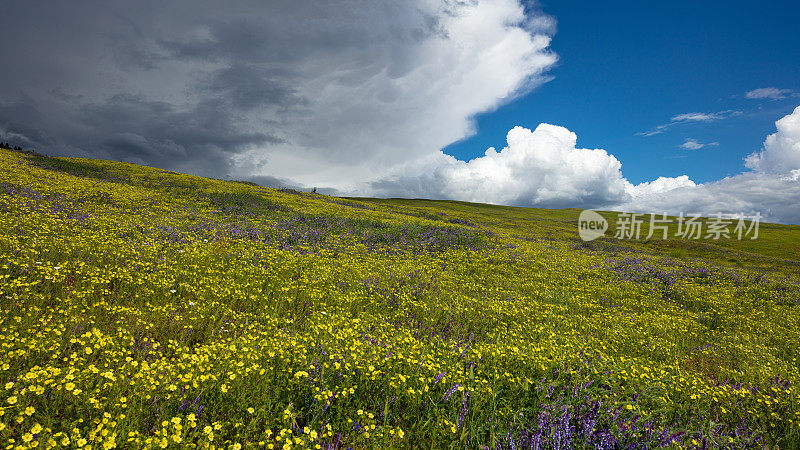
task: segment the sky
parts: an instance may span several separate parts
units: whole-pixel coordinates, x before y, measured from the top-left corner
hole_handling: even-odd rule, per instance
[[[503,148],[507,131],[517,125],[531,128],[542,122],[564,126],[577,134],[581,145],[606,149],[622,160],[625,175],[633,183],[648,181],[655,177],[687,175],[696,182],[707,182],[742,172],[742,158],[760,148],[766,135],[775,131],[774,122],[800,104],[800,41],[797,28],[800,17],[800,5],[796,2],[770,2],[768,7],[759,2],[731,2],[723,8],[713,2],[586,2],[578,8],[571,2],[546,1],[541,8],[558,19],[558,28],[550,48],[561,57],[559,61],[548,73],[553,77],[546,85],[494,111],[477,115],[477,134],[445,147],[445,152],[461,159],[479,157],[488,146]],[[640,136],[680,114],[699,112],[711,114],[726,111],[737,111],[725,120],[691,123],[673,127],[657,135]],[[746,98],[747,92],[770,87],[795,91],[756,99]],[[718,143],[696,149],[682,147],[689,140],[699,144]]]
[[[267,186],[311,189],[338,195],[438,198],[532,207],[568,207],[678,213],[759,213],[773,222],[800,223],[800,46],[795,26],[800,7],[790,2],[707,4],[695,2],[532,2],[517,0],[436,1],[344,0],[339,1],[233,0],[223,3],[199,0],[49,2],[46,9],[31,1],[9,0],[0,3],[6,41],[0,48],[0,139],[55,156],[80,156],[124,161],[212,177],[251,180]]]

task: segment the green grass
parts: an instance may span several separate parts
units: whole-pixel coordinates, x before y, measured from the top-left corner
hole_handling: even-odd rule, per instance
[[[55,158],[2,151],[0,160],[0,338],[0,446],[231,448],[450,448],[520,448],[539,436],[543,448],[679,448],[797,448],[800,429],[800,364],[800,227],[762,223],[757,240],[613,239],[616,212],[601,212],[612,226],[606,237],[583,243],[577,233],[578,209],[531,209],[451,201],[335,197],[190,176],[135,165],[87,159]]]

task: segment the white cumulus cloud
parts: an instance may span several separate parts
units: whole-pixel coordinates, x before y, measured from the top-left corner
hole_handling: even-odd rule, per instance
[[[498,152],[493,148],[488,149],[484,156],[465,162],[442,154],[405,167],[397,173],[370,183],[368,188],[373,195],[440,198],[508,205],[550,207],[596,207],[624,201],[632,196],[650,192],[658,192],[695,184],[685,176],[674,178],[661,177],[651,182],[634,186],[623,177],[619,160],[602,149],[578,148],[576,134],[563,127],[541,123],[534,131],[521,127],[514,127],[507,135],[507,146]]]
[[[634,186],[633,184],[628,183],[626,191],[633,198],[656,194],[660,194],[680,188],[687,187],[695,187],[696,183],[687,176],[685,174],[677,177],[660,177],[650,182],[644,182]]]
[[[800,105],[792,113],[782,118],[776,122],[777,132],[768,136],[761,151],[748,155],[745,160],[745,166],[760,172],[787,173],[800,168]]]

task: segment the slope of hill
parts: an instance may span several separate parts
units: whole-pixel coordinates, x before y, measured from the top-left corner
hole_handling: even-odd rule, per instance
[[[145,167],[97,160],[53,158],[0,150],[0,350],[5,355],[0,363],[0,442],[3,446],[269,448],[573,448],[798,446],[800,430],[800,365],[800,227],[762,224],[757,240],[578,240],[576,229],[578,210],[540,210],[443,201],[340,198],[188,176]]]

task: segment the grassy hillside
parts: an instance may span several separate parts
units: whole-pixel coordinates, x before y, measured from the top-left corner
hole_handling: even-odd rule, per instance
[[[758,240],[579,241],[576,230],[578,211],[527,209],[444,201],[339,198],[194,177],[134,165],[93,160],[50,158],[0,150],[0,399],[0,445],[13,447],[332,448],[749,448],[767,446],[796,449],[800,442],[800,365],[800,227],[762,224]]]

